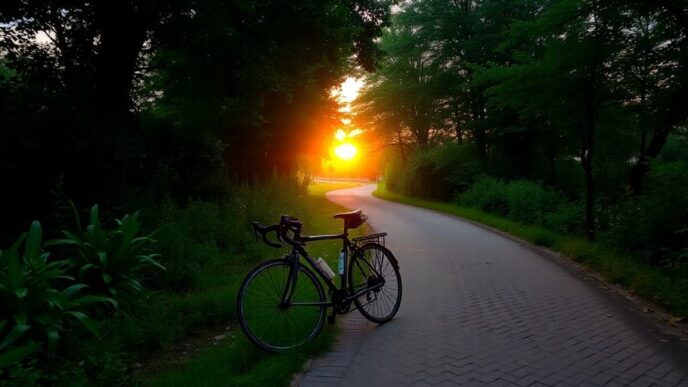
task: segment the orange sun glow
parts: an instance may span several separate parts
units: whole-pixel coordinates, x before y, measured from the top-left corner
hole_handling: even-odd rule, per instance
[[[345,143],[336,147],[334,150],[335,155],[340,159],[346,161],[352,160],[356,156],[358,152],[357,148],[353,145],[349,143]]]
[[[344,130],[340,129],[339,128],[335,134],[335,138],[340,141],[343,141],[347,136],[347,134]]]

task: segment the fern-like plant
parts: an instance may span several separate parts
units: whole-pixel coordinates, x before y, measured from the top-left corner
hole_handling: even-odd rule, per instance
[[[29,232],[21,235],[8,251],[0,251],[0,338],[0,369],[17,362],[39,349],[44,342],[49,352],[55,349],[62,334],[68,331],[71,323],[77,323],[97,335],[96,325],[87,314],[88,305],[100,303],[108,303],[116,307],[117,303],[113,298],[91,295],[82,295],[81,291],[88,285],[73,282],[73,278],[67,275],[68,262],[64,260],[52,260],[49,253],[43,250],[41,224],[36,221],[31,224]]]
[[[69,262],[78,281],[89,286],[89,291],[94,294],[105,295],[121,301],[128,301],[133,296],[140,294],[144,289],[140,279],[141,269],[148,267],[166,270],[156,259],[159,255],[152,252],[150,246],[155,242],[150,235],[140,237],[141,225],[138,219],[138,213],[131,215],[125,215],[122,219],[116,220],[117,226],[111,230],[105,230],[100,221],[98,206],[94,205],[90,212],[90,222],[86,227],[82,228],[80,219],[75,210],[77,232],[63,231],[64,238],[49,242],[50,245],[57,245],[67,248],[69,257]]]

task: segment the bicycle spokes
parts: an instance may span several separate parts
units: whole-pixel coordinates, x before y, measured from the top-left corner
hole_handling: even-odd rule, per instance
[[[324,292],[314,276],[301,267],[298,273],[296,282],[293,286],[289,278],[291,269],[290,263],[283,261],[278,261],[257,269],[248,277],[241,290],[239,311],[242,315],[242,326],[250,338],[265,348],[271,350],[280,350],[292,348],[302,344],[316,335],[322,326],[324,315],[324,306],[319,305],[325,301]],[[287,303],[283,299],[286,289],[289,294],[291,285],[294,291]],[[290,304],[301,304],[296,307]]]
[[[379,323],[388,322],[397,313],[401,300],[401,280],[396,259],[384,245],[385,232],[348,239],[348,230],[360,226],[368,218],[360,210],[339,214],[334,216],[345,221],[343,233],[337,234],[302,236],[303,224],[297,219],[284,214],[278,223],[266,226],[253,222],[254,232],[261,237],[266,244],[273,247],[292,246],[292,255],[281,259],[264,262],[251,271],[242,283],[237,300],[237,315],[239,323],[247,337],[261,348],[270,351],[278,351],[294,348],[314,338],[322,328],[327,307],[333,308],[329,321],[333,324],[335,315],[349,312],[352,302],[367,319]],[[341,286],[337,286],[333,280],[334,274],[320,266],[321,261],[314,261],[303,247],[308,243],[325,240],[341,240],[343,251],[350,250],[352,254],[347,265],[345,256],[340,257]],[[330,298],[327,302],[323,285],[327,285]],[[300,257],[304,258],[310,269],[301,264]]]
[[[399,308],[401,297],[401,282],[397,267],[392,262],[391,253],[380,246],[374,245],[369,245],[363,247],[351,262],[350,287],[352,292],[358,292],[362,290],[369,289],[355,300],[356,305],[365,317],[376,322],[385,322],[392,318]]]

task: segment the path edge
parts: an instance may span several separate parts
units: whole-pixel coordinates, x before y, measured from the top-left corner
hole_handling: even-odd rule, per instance
[[[439,210],[396,201],[384,198],[371,194],[374,198],[402,205],[406,205],[451,217],[470,224],[503,237],[547,259],[585,282],[594,281],[596,287],[609,293],[618,295],[638,308],[636,312],[658,329],[661,334],[672,336],[684,343],[688,343],[688,321],[672,323],[672,314],[664,307],[641,296],[632,293],[623,286],[609,282],[603,275],[563,254],[542,246],[535,245],[526,240],[494,227],[451,213]]]

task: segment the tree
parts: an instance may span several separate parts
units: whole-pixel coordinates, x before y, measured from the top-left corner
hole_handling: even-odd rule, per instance
[[[619,50],[619,27],[614,23],[615,9],[596,1],[565,0],[560,2],[534,21],[515,24],[512,31],[526,41],[542,41],[541,56],[531,49],[530,53],[521,53],[519,63],[493,70],[495,83],[489,91],[495,103],[502,104],[518,110],[522,116],[531,117],[540,116],[569,132],[569,136],[578,142],[578,153],[572,156],[578,159],[584,173],[585,195],[585,235],[590,239],[595,239],[595,198],[594,159],[597,139],[604,134],[599,132],[601,117],[617,109],[615,92],[618,76],[615,71]]]
[[[169,194],[183,201],[191,197],[207,197],[221,193],[223,184],[216,176],[248,180],[277,172],[290,173],[309,138],[326,133],[324,127],[334,121],[336,109],[328,99],[328,90],[353,68],[373,69],[380,54],[374,42],[388,21],[390,3],[385,0],[333,0],[313,2],[295,2],[283,0],[180,1],[82,1],[11,0],[0,5],[0,67],[9,71],[0,82],[0,96],[7,96],[8,103],[0,107],[3,126],[1,146],[9,150],[0,155],[0,172],[7,183],[24,189],[4,191],[0,201],[11,219],[37,218],[53,209],[51,191],[57,186],[78,203],[121,204],[124,199],[146,192],[154,197]],[[25,213],[34,208],[38,213]]]
[[[688,97],[688,20],[684,3],[677,1],[667,0],[654,2],[620,2],[617,7],[628,16],[628,26],[625,31],[627,46],[624,57],[625,73],[625,84],[628,95],[627,102],[637,116],[640,128],[639,151],[629,176],[629,188],[633,194],[637,195],[643,192],[643,181],[649,169],[652,160],[658,156],[663,148],[670,133],[678,129],[688,118],[688,106],[684,102]]]
[[[427,146],[436,132],[438,111],[441,103],[437,90],[440,85],[437,78],[438,66],[429,49],[429,42],[424,41],[419,33],[409,26],[398,25],[387,30],[381,41],[381,47],[387,54],[381,65],[381,69],[371,76],[356,107],[357,115],[357,122],[361,125],[378,128],[382,137],[393,136],[399,145],[410,143],[422,147]]]

